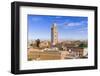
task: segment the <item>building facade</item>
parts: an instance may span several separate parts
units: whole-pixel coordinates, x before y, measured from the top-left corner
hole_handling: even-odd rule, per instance
[[[57,44],[58,42],[58,33],[56,25],[56,23],[53,23],[52,27],[51,28],[51,45],[53,46]]]

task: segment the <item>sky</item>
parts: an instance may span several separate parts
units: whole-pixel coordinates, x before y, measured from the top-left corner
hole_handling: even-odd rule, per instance
[[[58,40],[87,40],[88,38],[88,17],[78,16],[57,16],[53,15],[55,16],[51,15],[37,15],[29,14],[28,16],[27,14],[28,28],[28,40],[34,40],[38,39],[43,40],[51,40],[51,28],[54,22],[55,23],[56,23],[58,34]]]

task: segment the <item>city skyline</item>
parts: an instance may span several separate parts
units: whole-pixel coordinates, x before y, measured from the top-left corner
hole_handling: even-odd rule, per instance
[[[58,36],[59,39],[57,40],[70,40],[68,39],[73,40],[87,40],[88,38],[88,17],[71,16],[59,16],[43,15],[30,15],[26,16],[29,18],[27,18],[28,22],[28,40],[33,40],[37,39],[46,40],[50,40],[51,38],[51,28],[53,23],[56,23],[57,24]]]

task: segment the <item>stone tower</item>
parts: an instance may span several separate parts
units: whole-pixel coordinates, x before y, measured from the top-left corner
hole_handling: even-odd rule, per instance
[[[52,27],[51,28],[51,45],[53,46],[57,44],[58,42],[58,34],[57,30],[56,23],[53,23]]]

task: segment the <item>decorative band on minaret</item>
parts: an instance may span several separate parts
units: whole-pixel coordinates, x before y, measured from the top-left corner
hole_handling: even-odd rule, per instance
[[[51,45],[54,46],[58,43],[58,33],[56,23],[53,23],[52,27],[51,28]]]

